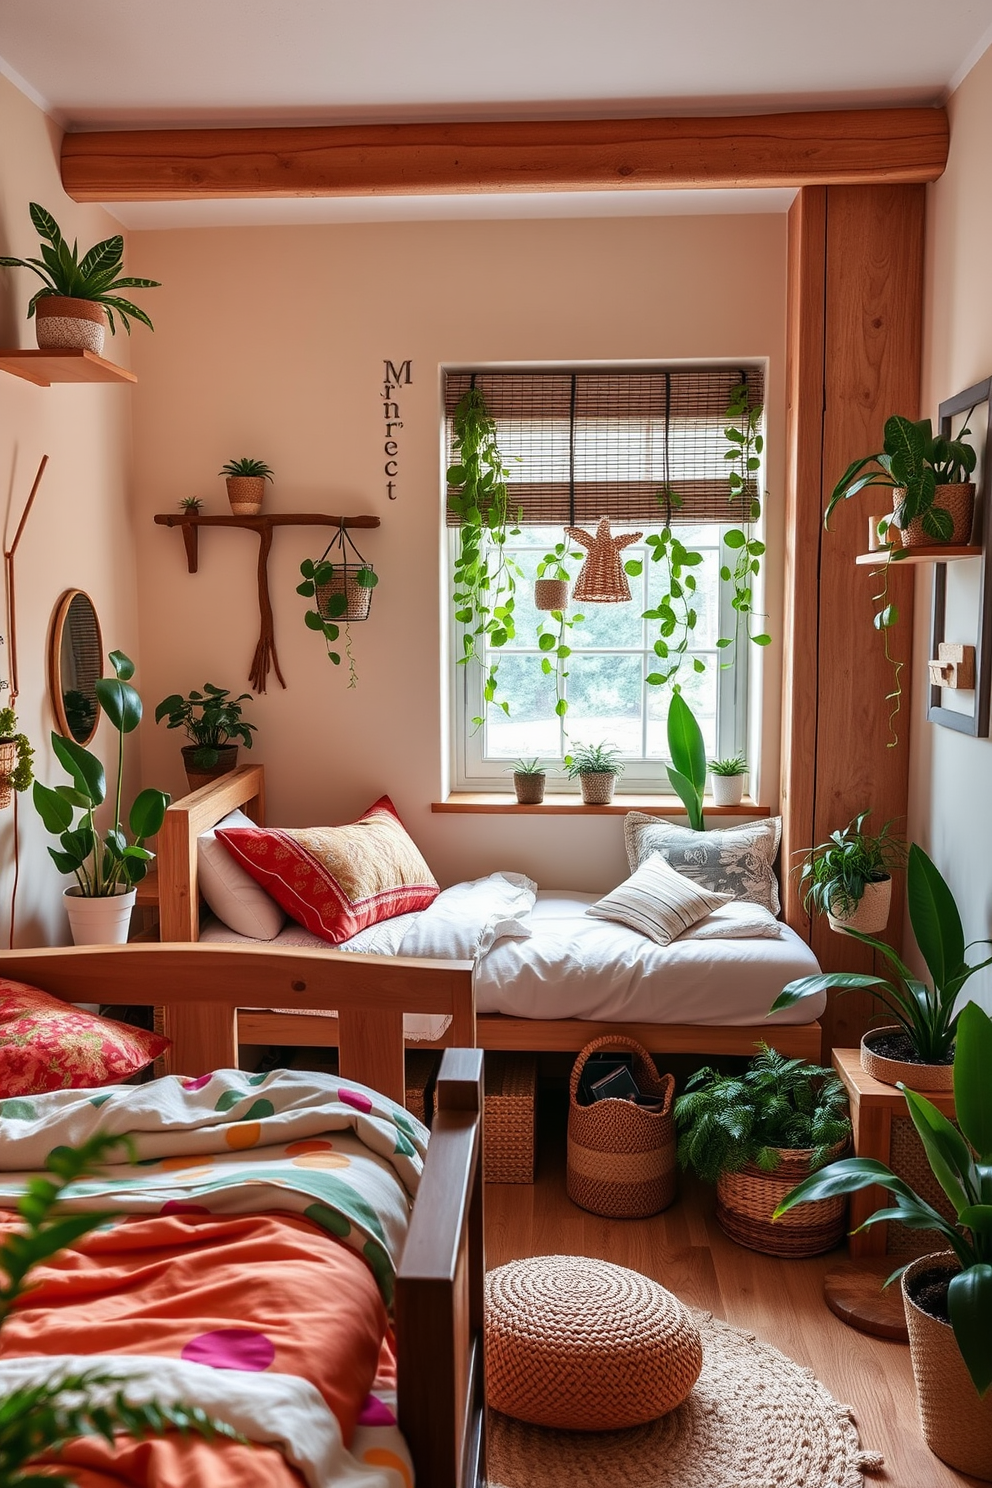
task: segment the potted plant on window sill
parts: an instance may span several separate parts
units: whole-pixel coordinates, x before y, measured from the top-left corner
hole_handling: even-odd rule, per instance
[[[624,766],[619,757],[619,750],[604,743],[596,745],[577,745],[564,762],[568,778],[579,780],[583,804],[596,806],[609,804],[612,800],[616,781],[623,772]]]
[[[59,849],[47,849],[60,872],[74,874],[77,883],[63,891],[75,945],[125,943],[137,887],[154,855],[144,844],[160,830],[171,797],[154,787],[142,790],[132,804],[127,823],[134,840],[129,844],[121,821],[124,735],[136,729],[142,717],[141,698],[129,682],[135,666],[121,651],[109,653],[116,677],[98,679],[94,688],[105,715],[118,733],[118,758],[113,823],[101,839],[93,822],[96,810],[107,799],[107,783],[103,764],[81,744],[52,732],[52,750],[71,778],[71,784],[49,788],[36,781],[33,790],[34,804],[47,831],[59,837]],[[75,810],[83,811],[78,824],[73,826]]]
[[[865,1072],[887,1084],[907,1083],[913,1090],[950,1090],[953,1085],[953,1053],[959,1018],[954,1005],[970,977],[992,962],[992,956],[973,966],[964,960],[967,950],[961,920],[951,891],[934,864],[917,844],[909,846],[907,880],[910,923],[920,952],[932,978],[932,987],[916,978],[890,946],[860,931],[846,931],[887,959],[894,973],[891,980],[876,975],[830,972],[790,982],[769,1009],[773,1013],[828,989],[869,991],[896,1020],[896,1024],[868,1031],[861,1041],[861,1065]],[[987,939],[973,944],[991,944]]]
[[[147,313],[119,294],[120,289],[160,287],[157,280],[120,276],[124,247],[124,237],[119,235],[95,244],[79,261],[77,243],[70,248],[51,213],[37,203],[30,203],[31,220],[41,239],[40,260],[0,257],[0,266],[30,268],[44,283],[28,303],[28,318],[36,319],[36,335],[39,348],[88,350],[98,355],[102,354],[106,324],[115,335],[115,310],[125,331],[130,334],[130,316],[153,328]]]
[[[747,761],[743,753],[733,757],[710,761],[709,768],[714,807],[731,807],[740,805],[743,795],[744,780],[747,772]]]
[[[523,805],[534,805],[543,803],[546,784],[546,772],[540,759],[518,759],[512,768],[514,787],[517,803]]]
[[[900,1272],[923,1435],[931,1451],[957,1470],[992,1482],[992,1186],[992,1111],[988,1099],[989,1071],[992,1067],[992,1019],[971,1001],[960,1014],[952,1080],[959,1129],[922,1095],[901,1087],[933,1174],[953,1206],[955,1218],[950,1220],[919,1196],[905,1181],[876,1159],[851,1157],[819,1170],[782,1199],[775,1216],[786,1216],[800,1203],[844,1196],[877,1183],[888,1190],[893,1204],[875,1212],[864,1224],[895,1220],[913,1228],[939,1231],[951,1250],[918,1258]]]
[[[16,714],[12,707],[0,708],[0,809],[5,809],[10,803],[14,792],[24,792],[32,782],[33,776],[32,762],[34,751],[26,735],[18,731]]]
[[[723,1230],[741,1245],[768,1254],[794,1258],[818,1254],[841,1243],[845,1224],[845,1203],[835,1199],[828,1206],[812,1205],[794,1217],[788,1230],[773,1222],[773,1213],[801,1173],[804,1177],[840,1155],[851,1137],[846,1095],[838,1077],[830,1070],[788,1059],[764,1045],[743,1075],[721,1075],[706,1067],[690,1077],[685,1094],[674,1103],[679,1136],[678,1155],[682,1168],[692,1167],[704,1181],[717,1183],[717,1220]]]
[[[894,511],[886,533],[900,532],[903,547],[940,543],[967,543],[972,532],[975,484],[966,478],[974,471],[978,455],[966,441],[967,428],[953,441],[933,433],[930,419],[912,421],[896,414],[885,421],[883,451],[852,462],[832,492],[825,516],[826,526],[837,504],[872,486],[885,486],[893,491]]]
[[[805,911],[812,909],[826,915],[832,931],[842,933],[849,929],[872,935],[886,928],[891,904],[892,870],[906,866],[906,843],[891,832],[892,822],[885,823],[877,835],[862,830],[870,812],[864,810],[843,829],[833,832],[828,841],[808,850],[799,866],[799,884]]]
[[[232,699],[229,691],[205,682],[203,691],[193,690],[186,698],[176,693],[166,698],[156,707],[155,718],[157,724],[166,717],[168,729],[183,728],[192,743],[181,748],[189,789],[195,790],[207,784],[218,776],[237,768],[239,739],[246,749],[252,748],[255,726],[242,719],[241,703],[252,698],[248,693]]]

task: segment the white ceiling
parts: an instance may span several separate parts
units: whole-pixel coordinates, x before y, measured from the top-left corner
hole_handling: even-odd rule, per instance
[[[629,116],[941,102],[992,41],[992,0],[645,0],[238,0],[0,0],[0,69],[67,129],[509,118]],[[589,215],[594,212],[643,213],[649,197],[682,193],[579,193],[572,198],[512,197],[370,202],[160,203],[112,208],[116,216],[133,226],[259,221],[376,220],[389,216]],[[747,211],[759,206],[756,193],[720,193],[710,209],[727,210],[729,195],[750,197]],[[701,197],[687,194],[695,211]]]

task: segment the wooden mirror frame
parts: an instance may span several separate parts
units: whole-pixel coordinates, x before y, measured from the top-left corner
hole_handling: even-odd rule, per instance
[[[70,727],[65,710],[61,680],[61,652],[64,633],[71,605],[78,596],[84,598],[91,608],[96,629],[99,655],[103,657],[103,640],[98,613],[90,595],[81,589],[75,588],[66,591],[61,595],[54,613],[48,655],[48,687],[58,733],[84,746],[92,741],[99,722],[100,707],[97,701],[92,727],[85,738],[77,739]]]

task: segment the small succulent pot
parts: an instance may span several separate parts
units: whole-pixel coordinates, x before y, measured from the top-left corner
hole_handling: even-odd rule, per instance
[[[914,1062],[878,1052],[875,1045],[888,1040],[904,1036],[901,1028],[895,1024],[868,1031],[862,1038],[860,1057],[861,1066],[865,1073],[884,1084],[895,1086],[900,1081],[910,1089],[918,1092],[948,1092],[953,1090],[953,1064],[927,1064]]]
[[[740,805],[743,796],[744,774],[726,775],[711,773],[710,780],[714,807],[724,806],[729,807]]]
[[[866,883],[860,900],[848,915],[832,909],[826,914],[832,930],[842,933],[849,929],[866,934],[876,934],[886,927],[890,911],[892,880],[888,878],[879,881]]]
[[[603,805],[610,804],[613,798],[616,776],[613,772],[592,772],[578,774],[583,804],[589,805]]]
[[[567,607],[569,600],[569,586],[567,580],[542,578],[535,581],[534,592],[535,607],[541,611],[562,611]]]
[[[373,590],[358,583],[357,578],[357,567],[347,572],[344,566],[337,566],[329,581],[315,585],[315,599],[318,612],[324,620],[334,623],[341,623],[363,621],[369,618]],[[345,596],[345,609],[336,606],[331,614],[331,598],[341,595]]]
[[[202,747],[194,744],[181,747],[184,765],[190,792],[209,784],[222,774],[232,772],[237,766],[239,745],[233,744],[217,745],[218,760],[215,765],[207,767],[197,764],[194,757]]]
[[[11,782],[11,775],[17,763],[17,743],[12,739],[0,739],[0,809],[4,809],[10,805],[13,794],[13,788]]]
[[[975,497],[975,487],[973,482],[940,485],[936,487],[933,505],[949,511],[953,522],[953,530],[946,542],[953,545],[964,545],[970,541],[974,517]],[[899,527],[902,547],[927,546],[939,545],[941,539],[936,539],[924,530],[921,518],[916,517],[904,528]],[[898,518],[904,498],[904,488],[896,488],[895,493],[894,515]]]
[[[92,301],[55,295],[41,297],[35,304],[36,337],[39,349],[85,349],[97,355],[102,355],[107,321],[103,306]]]
[[[249,516],[258,515],[262,510],[265,482],[265,476],[228,476],[226,480],[227,493],[233,516]]]
[[[512,774],[517,803],[523,805],[536,805],[543,803],[546,783],[546,772],[529,772],[516,771]]]
[[[921,1429],[928,1448],[949,1466],[983,1481],[992,1481],[992,1391],[981,1398],[965,1365],[950,1323],[932,1315],[917,1302],[928,1282],[940,1281],[942,1271],[952,1276],[961,1266],[951,1251],[919,1257],[906,1268],[901,1281],[913,1371],[916,1384]]]

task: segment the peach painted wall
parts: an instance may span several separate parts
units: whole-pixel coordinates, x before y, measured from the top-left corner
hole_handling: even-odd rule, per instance
[[[64,385],[42,389],[0,371],[0,521],[4,549],[10,545],[42,454],[49,454],[49,464],[16,556],[16,577],[20,695],[16,703],[20,726],[37,748],[37,775],[52,785],[65,778],[54,761],[48,741],[53,722],[46,686],[46,647],[51,618],[59,596],[72,586],[90,593],[102,620],[105,650],[116,646],[138,659],[133,525],[129,496],[131,392],[122,386]],[[38,242],[28,214],[29,202],[35,199],[52,211],[67,236],[77,236],[84,247],[121,229],[102,208],[74,204],[62,192],[58,167],[61,133],[43,112],[0,76],[0,253],[37,257]],[[67,942],[68,930],[61,901],[62,880],[44,850],[49,840],[25,795],[19,801],[21,876],[17,902],[17,945]],[[24,318],[27,302],[39,282],[28,271],[0,269],[0,346],[35,346],[33,325]],[[7,947],[12,881],[14,810],[0,812],[0,947]],[[109,357],[126,363],[130,350],[125,336],[109,341]],[[108,750],[117,739],[103,724],[94,745]],[[9,677],[7,646],[0,650],[0,677]],[[130,753],[136,777],[139,770],[137,739]]]
[[[446,784],[440,543],[439,371],[443,364],[767,356],[772,359],[769,404],[772,491],[782,490],[785,217],[743,216],[616,220],[461,222],[139,232],[132,236],[135,272],[158,278],[156,335],[135,343],[134,437],[136,541],[144,680],[148,700],[204,683],[244,688],[257,632],[254,535],[202,533],[199,574],[188,576],[179,535],[153,526],[152,516],[197,493],[214,513],[228,510],[219,468],[226,458],[247,454],[266,459],[277,475],[266,501],[274,510],[377,514],[383,525],[361,544],[382,577],[369,622],[353,628],[361,682],[352,692],[303,623],[304,602],[295,594],[299,560],[329,540],[319,532],[277,532],[270,564],[277,642],[288,690],[273,684],[252,710],[259,732],[256,756],[267,765],[270,822],[287,825],[344,820],[389,791],[443,883],[503,867],[527,870],[543,883],[604,889],[626,875],[621,821],[431,815]],[[385,491],[381,394],[383,359],[412,359],[413,385],[402,388],[399,472],[394,502]],[[777,802],[778,645],[765,664],[765,747],[761,762],[764,796]],[[145,739],[145,782],[180,789],[179,736],[161,729]],[[781,584],[780,502],[772,501],[769,603],[773,633],[780,634]]]
[[[992,238],[992,52],[986,52],[950,100],[950,152],[946,173],[929,188],[922,411],[936,419],[939,402],[992,375],[992,277],[989,272],[989,248]],[[911,837],[927,849],[950,884],[960,906],[967,940],[992,935],[992,741],[970,737],[926,721],[925,709],[932,569],[917,568],[917,603],[909,829]],[[992,977],[986,970],[967,989],[992,1012]],[[959,586],[965,578],[962,566],[950,565],[950,584]],[[975,642],[971,630],[946,639]]]

